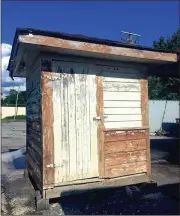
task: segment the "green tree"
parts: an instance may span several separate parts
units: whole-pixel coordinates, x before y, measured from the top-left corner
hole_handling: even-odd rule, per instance
[[[17,96],[18,92],[16,90],[12,89],[9,91],[9,95],[7,96],[6,97],[3,101],[3,104],[6,105],[15,105],[16,103]],[[23,92],[19,92],[18,99],[18,103],[16,104],[21,105],[25,105],[26,103],[26,93],[24,90]]]
[[[179,90],[180,80],[179,78],[165,77],[160,77],[150,76],[148,80],[149,82],[149,97],[150,99],[159,100],[178,100],[180,99],[179,94]],[[177,32],[173,33],[172,36],[166,39],[166,38],[162,36],[158,41],[154,41],[153,43],[153,47],[157,49],[161,49],[169,51],[176,51],[179,47],[180,49],[180,29],[178,29]]]

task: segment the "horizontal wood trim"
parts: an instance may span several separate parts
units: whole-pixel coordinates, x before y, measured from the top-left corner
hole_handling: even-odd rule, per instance
[[[139,151],[123,152],[113,153],[105,155],[105,167],[113,166],[118,165],[129,163],[144,161],[148,160],[147,159],[146,154],[146,150],[143,150]]]
[[[141,108],[104,108],[104,114],[106,115],[110,114],[108,115],[117,114],[121,115],[123,114],[130,115],[137,114],[141,115]]]
[[[112,82],[103,82],[103,89],[104,91],[117,92],[117,91],[120,92],[140,92],[140,83],[128,83]]]
[[[133,128],[114,128],[104,129],[104,132],[108,132],[119,131],[126,131],[139,130],[149,130],[149,127],[143,127],[145,126],[141,127],[136,127],[132,129]]]
[[[123,164],[110,166],[106,167],[106,176],[109,178],[113,177],[117,177],[129,175],[141,173],[143,173],[147,171],[147,163],[146,161],[142,161],[140,162],[136,162]]]
[[[104,100],[103,102],[104,108],[141,108],[141,103],[140,99],[139,101],[128,101],[126,100],[127,101],[118,100],[120,101],[116,100],[112,101],[114,100]]]
[[[139,100],[137,101],[141,100],[141,96],[140,92],[117,92],[119,93],[115,92],[104,92],[103,96],[105,97],[102,99],[106,100],[110,100],[114,101],[121,100],[135,101]]]
[[[136,115],[128,114],[125,115],[123,114],[119,115],[105,115],[104,118],[104,122],[116,122],[131,121],[140,121],[142,120],[142,116],[139,114]]]
[[[125,141],[109,142],[105,143],[105,148],[104,146],[105,154],[110,154],[120,152],[137,151],[141,150],[145,150],[146,148],[146,139],[142,139],[138,140],[133,140]]]
[[[129,130],[117,131],[119,130],[112,131],[114,130],[110,131],[105,131],[104,134],[104,138],[105,142],[111,142],[125,140],[135,140],[146,139],[148,135],[148,134],[147,130],[139,129],[139,130],[137,129],[133,130],[127,129]]]
[[[106,129],[107,128],[118,128],[125,127],[130,128],[137,127],[141,127],[142,124],[141,121],[124,121],[120,122],[105,122],[104,124]]]
[[[128,72],[129,69],[126,68],[123,72],[121,71],[115,71],[111,72],[107,71],[103,71],[103,77],[104,77],[103,81],[107,82],[108,81],[117,82],[115,81],[119,82],[136,83],[138,83],[141,78],[142,78],[142,74],[139,74],[139,72],[131,73]],[[120,67],[119,69],[121,69]]]

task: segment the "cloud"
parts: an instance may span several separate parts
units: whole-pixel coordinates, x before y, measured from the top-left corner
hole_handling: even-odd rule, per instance
[[[7,71],[7,67],[9,62],[12,46],[9,44],[2,43],[2,74],[1,72],[2,78],[2,93],[5,95],[7,95],[10,89],[13,89],[17,90],[22,91],[26,90],[26,83],[24,78],[14,78],[14,82],[9,76],[9,71]]]

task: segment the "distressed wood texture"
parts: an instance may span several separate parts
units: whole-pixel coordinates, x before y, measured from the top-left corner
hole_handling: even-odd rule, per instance
[[[33,61],[33,65],[29,65],[27,70],[28,70],[26,81],[27,94],[26,111],[26,137],[27,155],[26,162],[28,171],[33,178],[37,186],[41,191],[42,187],[42,160],[43,154],[42,150],[41,129],[42,126],[41,121],[41,89],[40,82],[41,84],[40,75],[40,61],[38,57],[34,63]]]
[[[142,77],[144,75],[137,70],[131,68],[111,67],[106,67],[102,67],[104,79],[103,80],[103,91],[104,113],[105,116],[104,125],[106,129],[121,128],[136,128],[142,126],[141,103],[141,85],[140,80]]]
[[[105,176],[108,178],[121,176],[142,173],[147,173],[147,149],[148,135],[148,131],[147,129],[135,130],[131,129],[133,130],[119,131],[105,131],[104,134],[104,138],[105,144],[104,142],[105,162]]]
[[[150,164],[148,147],[149,141],[148,130],[143,130],[143,127],[148,127],[149,125],[147,121],[148,112],[148,104],[147,81],[142,79],[144,78],[144,74],[137,69],[113,67],[103,67],[103,86],[104,114],[105,136],[104,151],[105,171],[105,175],[107,178],[146,172],[150,174],[149,168]],[[142,128],[141,130],[136,130],[136,128]],[[122,130],[127,127],[127,130]]]
[[[93,119],[96,115],[96,75],[91,72],[87,65],[81,64],[76,64],[72,62],[53,61],[53,72],[49,74],[49,84],[53,90],[53,99],[54,121],[54,155],[55,177],[55,185],[76,180],[97,177],[98,175],[98,163],[97,140],[97,123]]]
[[[141,104],[142,120],[142,125],[146,127],[149,127],[149,108],[148,91],[148,81],[146,76],[146,79],[142,80],[141,81]],[[147,173],[149,177],[151,173],[151,164],[150,147],[150,140],[148,135],[147,140]]]
[[[98,134],[97,132],[98,139],[98,143],[99,161],[99,177],[102,178],[103,178],[105,174],[104,169],[105,169],[104,152],[104,131],[103,133],[104,127],[104,120],[103,103],[103,76],[102,78],[101,74],[98,74],[96,79],[97,81],[97,116],[101,116],[99,117],[101,118],[98,124]]]
[[[111,166],[124,164],[131,163],[135,162],[146,161],[146,150],[142,150],[138,151],[132,151],[126,152],[128,151],[124,152],[125,151],[116,153],[109,154],[105,156],[105,164],[107,167]]]
[[[132,129],[130,129],[126,131],[121,130],[123,131],[106,131],[104,132],[105,142],[115,142],[125,140],[133,140],[146,139],[148,135],[148,131],[144,129],[138,130]]]
[[[137,162],[122,164],[112,166],[108,166],[106,170],[106,174],[108,178],[124,176],[136,174],[142,173],[146,173],[147,169],[145,168],[147,168],[146,161],[140,161],[142,162]]]
[[[42,129],[43,149],[43,186],[44,190],[46,188],[53,187],[54,181],[54,166],[53,168],[54,160],[54,141],[53,124],[54,120],[53,109],[53,100],[52,102],[53,94],[53,90],[51,86],[49,84],[49,80],[46,76],[50,74],[50,72],[41,71],[42,93]]]
[[[149,105],[148,94],[148,81],[147,79],[145,80],[141,80],[141,104],[142,120],[142,126],[145,126],[149,127],[149,108],[148,103]]]
[[[146,139],[141,139],[137,140],[130,140],[126,141],[128,140],[122,141],[106,142],[105,145],[104,150],[105,148],[105,154],[109,154],[121,152],[130,152],[137,151],[146,150]]]
[[[34,35],[30,38],[29,35],[19,35],[19,41],[23,43],[27,43],[39,45],[44,46],[57,48],[70,51],[70,50],[79,51],[83,53],[83,56],[89,54],[93,55],[97,57],[102,56],[104,57],[108,55],[116,57],[120,57],[116,59],[120,59],[121,56],[128,58],[131,60],[141,60],[158,61],[177,62],[177,55],[174,53],[155,52],[153,51],[141,50],[129,48],[113,46],[105,45],[79,41],[74,41],[70,39],[69,40],[65,39],[46,36],[38,35]]]

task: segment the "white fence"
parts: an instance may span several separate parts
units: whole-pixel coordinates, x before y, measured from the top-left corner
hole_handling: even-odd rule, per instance
[[[14,116],[16,112],[16,108],[14,107],[1,107],[1,117],[2,119],[9,116]],[[18,107],[17,111],[17,115],[26,115],[26,108],[24,107]]]
[[[153,100],[149,100],[149,108],[150,128],[150,132],[153,133],[158,130],[161,129],[162,125],[162,123],[175,123],[176,120],[174,119],[179,118],[179,111],[180,107],[179,105],[179,101],[175,101]],[[1,111],[2,117],[3,118],[8,117],[6,116],[11,116],[15,115],[15,107],[2,107]],[[26,108],[24,107],[18,107],[17,114],[18,115],[26,115]]]
[[[153,133],[158,130],[161,129],[163,123],[174,123],[176,122],[176,118],[179,118],[179,111],[180,107],[179,105],[179,101],[175,101],[155,100],[149,100],[149,110],[150,128],[150,132]]]

